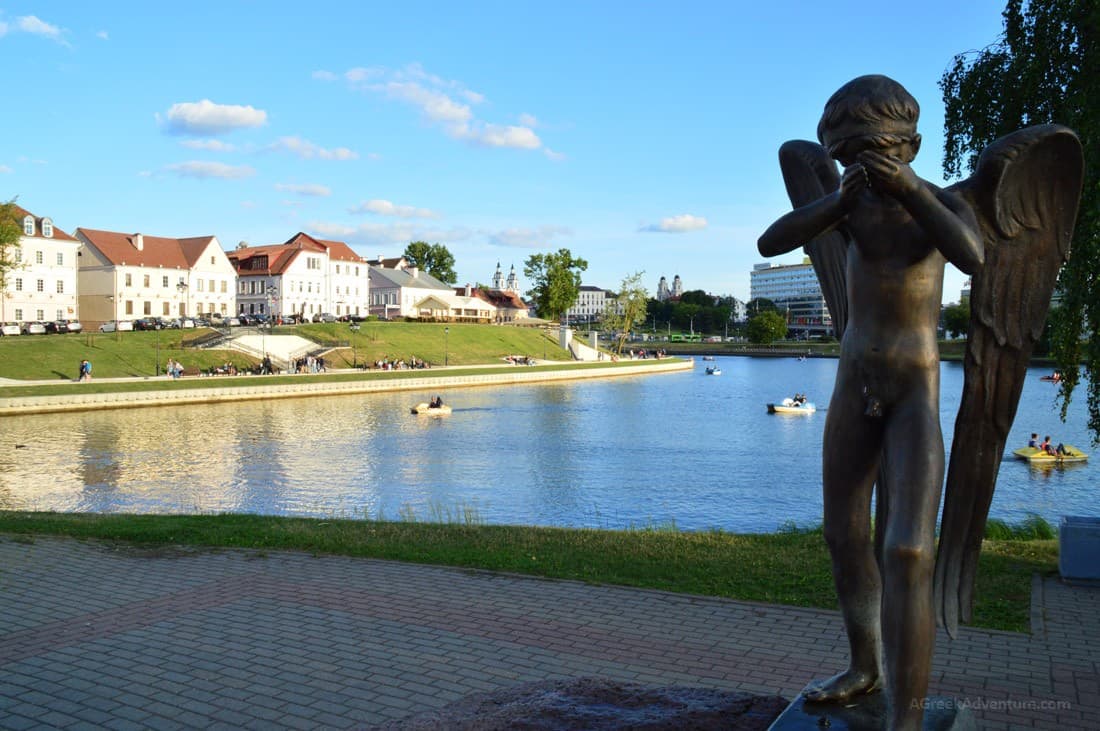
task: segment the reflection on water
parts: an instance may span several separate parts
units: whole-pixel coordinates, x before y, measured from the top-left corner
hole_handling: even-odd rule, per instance
[[[700,366],[694,372],[585,382],[456,390],[446,394],[454,414],[444,418],[410,416],[408,406],[431,396],[426,393],[370,394],[17,417],[0,421],[0,509],[181,513],[239,512],[306,516],[397,517],[406,505],[419,517],[473,507],[486,522],[605,527],[674,523],[683,529],[721,528],[737,531],[769,531],[788,521],[807,525],[820,521],[821,435],[836,365],[833,360],[719,358],[722,377],[705,376]],[[1062,514],[1093,514],[1089,464],[1037,469],[1008,458],[1004,463],[991,514],[1015,522],[1034,511],[1056,523]],[[1074,403],[1068,425],[1058,422],[1053,386],[1039,381],[1035,369],[1024,390],[1013,440],[1022,444],[1031,430],[1088,448],[1082,404]],[[961,366],[943,365],[943,428],[949,440],[962,382]],[[767,415],[764,403],[805,391],[820,409],[809,416]]]

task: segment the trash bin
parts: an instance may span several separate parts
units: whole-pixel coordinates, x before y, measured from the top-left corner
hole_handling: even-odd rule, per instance
[[[1063,579],[1078,580],[1100,580],[1100,517],[1062,516],[1059,529],[1059,571]]]

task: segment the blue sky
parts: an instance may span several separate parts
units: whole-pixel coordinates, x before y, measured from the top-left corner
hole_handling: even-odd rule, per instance
[[[9,81],[0,149],[0,193],[69,231],[82,227],[170,236],[216,235],[226,248],[282,242],[298,231],[347,242],[364,257],[395,256],[413,239],[442,243],[455,255],[459,284],[489,281],[497,262],[520,272],[527,256],[564,247],[590,263],[583,282],[613,289],[637,270],[652,295],[659,278],[680,275],[686,287],[747,299],[758,234],[789,207],[775,156],[785,139],[813,139],[822,104],[837,87],[861,73],[885,73],[903,83],[922,104],[923,149],[913,168],[925,178],[941,184],[943,106],[937,82],[955,53],[983,47],[998,38],[1004,0],[930,0],[898,12],[879,2],[611,2],[233,2],[0,2],[0,62]],[[956,302],[964,277],[949,267],[944,300]]]

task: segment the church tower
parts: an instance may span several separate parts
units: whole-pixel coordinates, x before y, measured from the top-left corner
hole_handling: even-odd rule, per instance
[[[667,280],[665,276],[661,276],[657,288],[656,299],[661,302],[669,300],[670,294]]]
[[[682,296],[683,292],[683,286],[679,275],[675,275],[673,282],[671,296],[678,299]]]
[[[499,260],[496,269],[492,279],[491,287],[496,290],[504,290],[504,277],[501,270]]]
[[[511,267],[509,275],[507,280],[505,289],[511,292],[518,293],[519,291],[518,277],[515,270],[514,263]]]

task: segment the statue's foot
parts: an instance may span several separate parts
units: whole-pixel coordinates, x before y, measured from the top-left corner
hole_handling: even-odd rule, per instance
[[[811,683],[804,689],[803,694],[806,699],[813,702],[841,702],[862,694],[871,692],[879,689],[881,675],[877,672],[869,672],[857,670],[850,668],[828,679]]]

